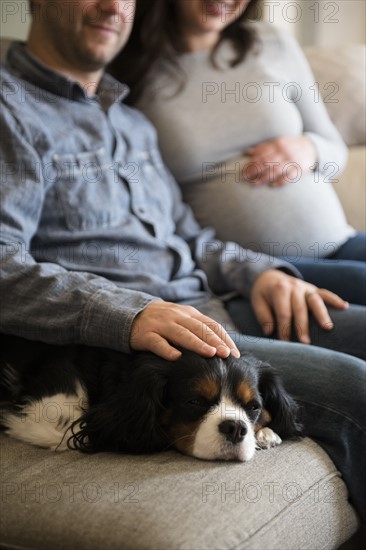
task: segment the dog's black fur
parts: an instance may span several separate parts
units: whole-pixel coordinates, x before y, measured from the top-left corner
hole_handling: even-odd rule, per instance
[[[278,376],[269,365],[245,354],[238,360],[231,357],[224,361],[217,358],[206,359],[185,350],[177,362],[168,362],[150,353],[125,354],[110,350],[80,345],[56,346],[7,335],[0,335],[0,424],[8,412],[20,414],[25,403],[61,393],[74,394],[78,380],[86,391],[88,402],[80,419],[74,423],[73,434],[69,440],[69,447],[87,452],[108,451],[135,453],[145,453],[159,451],[175,446],[170,428],[176,424],[199,421],[216,404],[206,401],[197,406],[194,382],[203,377],[215,380],[233,390],[243,380],[257,390],[257,408],[248,409],[247,413],[253,423],[261,423],[262,409],[268,411],[271,418],[269,425],[282,439],[302,435],[302,427],[298,419],[298,406],[285,390]]]

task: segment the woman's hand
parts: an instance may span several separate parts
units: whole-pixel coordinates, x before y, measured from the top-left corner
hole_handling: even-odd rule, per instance
[[[297,181],[303,175],[311,171],[317,159],[317,153],[315,147],[311,141],[307,136],[287,136],[264,142],[254,147],[249,148],[246,153],[250,158],[249,162],[243,167],[242,173],[243,179],[248,180],[254,185],[268,184],[272,187],[279,187],[289,183]]]
[[[202,356],[209,357],[216,355],[222,358],[227,358],[230,354],[239,359],[240,353],[232,339],[221,325],[209,317],[202,314],[195,308],[164,301],[155,301],[150,304],[140,313],[136,317],[132,325],[130,340],[130,345],[133,350],[139,350],[150,351],[167,360],[176,360],[181,356],[181,352],[174,347],[174,345],[193,351]]]
[[[325,289],[320,289],[309,283],[286,274],[278,270],[268,270],[257,277],[252,288],[251,299],[252,307],[265,335],[272,334],[276,326],[279,340],[290,340],[293,326],[298,339],[301,343],[307,344],[311,343],[309,331],[309,311],[313,314],[319,325],[326,330],[331,330],[334,326],[327,309],[326,304],[339,309],[344,309],[348,308],[348,303],[335,294]]]

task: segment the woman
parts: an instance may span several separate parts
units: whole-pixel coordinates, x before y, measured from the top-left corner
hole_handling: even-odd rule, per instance
[[[130,42],[111,68],[112,73],[131,86],[130,102],[143,111],[157,127],[162,151],[166,162],[181,185],[184,199],[191,205],[199,223],[214,226],[220,239],[235,241],[247,248],[283,257],[294,264],[308,281],[334,291],[353,303],[366,304],[366,238],[347,224],[343,210],[330,181],[346,162],[346,148],[315,92],[314,78],[300,48],[292,37],[281,33],[272,25],[250,20],[258,7],[258,0],[217,1],[199,0],[159,0],[155,2],[140,0],[137,4],[136,22]]]

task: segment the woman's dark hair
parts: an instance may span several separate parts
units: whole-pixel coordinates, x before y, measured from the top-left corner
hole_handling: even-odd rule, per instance
[[[127,99],[128,103],[132,105],[138,101],[150,80],[152,80],[157,65],[164,68],[177,82],[177,92],[184,87],[185,77],[180,69],[178,56],[185,51],[183,40],[179,35],[175,9],[175,0],[137,0],[134,25],[129,41],[121,52],[108,67],[108,71],[116,78],[129,85],[131,92]],[[254,29],[244,24],[250,20],[259,19],[260,5],[261,0],[251,0],[244,12],[223,30],[219,40],[211,55],[211,61],[215,67],[215,55],[221,43],[225,40],[230,40],[233,44],[236,56],[230,61],[230,66],[235,66],[243,60],[256,41],[256,35]]]

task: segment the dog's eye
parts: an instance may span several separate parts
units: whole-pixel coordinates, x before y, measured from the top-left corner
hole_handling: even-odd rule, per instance
[[[257,402],[249,402],[245,407],[246,410],[254,412],[260,410],[260,404]]]
[[[192,405],[199,407],[205,407],[205,409],[208,405],[207,401],[203,398],[196,398],[191,400],[188,402],[191,406]]]

